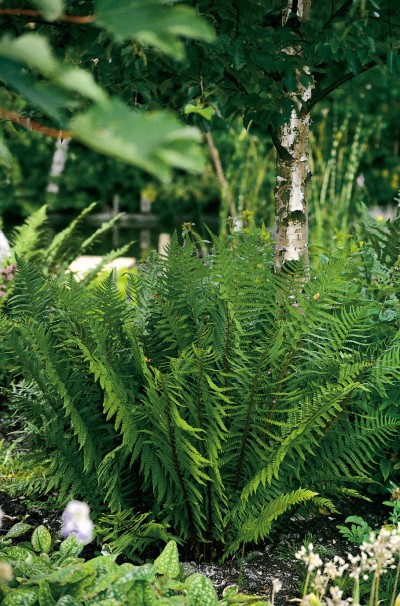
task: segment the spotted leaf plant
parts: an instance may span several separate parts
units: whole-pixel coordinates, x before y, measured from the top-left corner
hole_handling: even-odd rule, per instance
[[[62,517],[61,536],[67,536],[61,543],[58,536],[53,536],[45,526],[41,525],[33,530],[29,542],[24,539],[33,526],[25,523],[16,523],[0,540],[0,606],[123,606],[224,606],[249,604],[253,606],[261,605],[268,606],[269,602],[256,596],[240,594],[236,586],[227,587],[220,601],[210,580],[198,572],[184,578],[175,540],[169,541],[155,562],[136,566],[130,563],[116,564],[117,555],[101,555],[86,561],[80,556],[85,543],[91,540],[93,527],[86,503],[71,501],[67,506]],[[0,509],[0,527],[2,514]]]

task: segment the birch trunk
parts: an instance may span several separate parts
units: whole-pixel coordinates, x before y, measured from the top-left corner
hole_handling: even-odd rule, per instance
[[[275,142],[277,150],[275,200],[276,208],[276,266],[279,270],[285,262],[303,259],[307,270],[309,265],[308,246],[308,218],[307,185],[310,175],[309,150],[309,137],[310,117],[308,112],[304,112],[304,103],[311,99],[312,85],[304,86],[300,80],[301,73],[297,72],[297,90],[285,93],[293,105],[290,119],[275,132]],[[300,22],[309,19],[311,0],[288,0],[287,7],[283,15],[283,25],[285,25],[289,15],[295,13]],[[301,48],[292,48],[282,49],[286,54],[301,54]],[[307,73],[306,65],[302,70]]]
[[[47,187],[47,193],[59,194],[59,188],[58,179],[63,173],[67,157],[70,140],[71,139],[67,138],[63,140],[59,138],[56,143],[51,166],[49,174],[49,181]]]

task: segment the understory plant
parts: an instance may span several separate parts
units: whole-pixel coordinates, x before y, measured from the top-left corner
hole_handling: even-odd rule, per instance
[[[359,257],[328,260],[305,282],[302,267],[274,271],[273,251],[262,230],[214,238],[205,258],[188,238],[181,246],[174,237],[166,256],[151,255],[136,275],[130,277],[127,301],[120,297],[111,275],[95,288],[90,290],[70,276],[64,284],[47,278],[31,264],[19,258],[13,294],[0,320],[0,329],[17,373],[24,377],[6,394],[38,458],[47,469],[47,491],[57,490],[61,501],[71,497],[85,500],[97,514],[121,520],[121,528],[108,524],[108,539],[130,555],[163,532],[178,536],[195,554],[208,558],[233,554],[244,545],[269,537],[277,520],[299,505],[334,510],[339,498],[364,495],[386,446],[397,436],[400,422],[397,406],[387,395],[400,378],[400,332],[380,320],[381,303],[366,295],[359,282],[348,277],[359,271]]]
[[[393,528],[381,528],[379,532],[370,532],[368,540],[362,542],[356,555],[348,552],[346,560],[340,556],[336,556],[330,561],[324,563],[319,555],[315,553],[313,544],[309,544],[307,548],[303,546],[301,550],[296,553],[296,558],[304,562],[307,567],[307,575],[303,591],[303,596],[300,602],[301,606],[350,606],[359,606],[367,603],[371,606],[377,606],[381,603],[382,595],[382,583],[389,571],[395,571],[394,580],[389,597],[386,595],[385,603],[395,606],[400,602],[400,596],[398,586],[400,567],[399,555],[400,551],[400,526]],[[346,597],[345,592],[342,587],[344,580],[351,580],[352,588],[351,596]],[[368,591],[365,593],[365,581],[369,581]],[[360,592],[364,581],[364,591]],[[365,594],[360,598],[361,593]]]
[[[347,115],[339,125],[336,117],[333,117],[332,136],[327,138],[323,136],[325,130],[328,126],[328,120],[322,121],[322,132],[316,137],[311,134],[311,167],[313,175],[310,187],[310,229],[312,246],[320,250],[326,248],[326,241],[331,239],[335,234],[341,236],[348,234],[352,226],[361,215],[362,199],[366,198],[366,190],[363,186],[364,180],[360,172],[360,165],[372,130],[365,125],[361,116],[352,131],[349,125],[351,116]]]
[[[62,542],[57,534],[52,535],[46,527],[41,525],[33,529],[28,523],[16,523],[0,540],[0,606],[93,606],[149,606],[153,605],[166,606],[228,606],[232,604],[256,606],[271,604],[262,597],[240,594],[237,586],[227,586],[220,601],[210,579],[196,572],[186,577],[179,561],[177,546],[173,540],[167,543],[162,552],[154,561],[138,566],[129,563],[117,564],[115,554],[100,555],[86,561],[80,556],[84,546],[74,532]],[[24,537],[31,533],[30,541]]]
[[[80,255],[87,254],[93,245],[110,230],[121,217],[123,213],[116,214],[113,218],[105,222],[88,237],[81,235],[81,228],[86,218],[96,207],[96,203],[92,203],[86,208],[62,230],[55,235],[50,228],[48,217],[48,208],[45,204],[28,217],[23,224],[15,228],[11,238],[11,254],[4,267],[0,272],[3,276],[3,282],[13,276],[14,264],[16,257],[20,257],[35,264],[43,274],[62,281],[65,273],[73,261]],[[84,283],[88,284],[96,278],[105,266],[116,258],[125,254],[130,247],[130,243],[116,250],[112,250],[101,258],[97,266],[83,276]]]

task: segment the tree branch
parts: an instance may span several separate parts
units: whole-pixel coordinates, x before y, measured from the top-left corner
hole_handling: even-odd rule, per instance
[[[31,130],[50,137],[64,139],[72,137],[72,131],[54,128],[45,126],[41,124],[31,120],[15,112],[10,111],[0,107],[0,116],[7,120],[20,125],[29,130]]]
[[[229,72],[227,68],[224,69],[224,74],[225,78],[231,81],[239,90],[247,95],[248,93],[246,89],[240,81],[230,72]]]
[[[320,91],[313,95],[311,99],[304,106],[304,108],[301,113],[303,115],[308,114],[313,107],[320,101],[342,85],[347,82],[351,80],[357,76],[375,67],[379,64],[377,60],[372,60],[366,64],[362,67],[358,73],[350,72],[342,76]]]
[[[210,154],[217,176],[218,181],[220,186],[222,198],[227,201],[229,209],[230,215],[235,218],[236,215],[236,211],[233,200],[229,185],[224,172],[221,161],[219,152],[215,145],[211,132],[206,132],[205,136],[208,146]]]
[[[280,140],[275,131],[271,125],[269,125],[267,129],[268,132],[271,138],[278,155],[281,159],[285,161],[285,160],[288,161],[292,159],[290,153],[281,145]]]
[[[43,16],[43,11],[30,9],[18,9],[5,8],[0,10],[0,14],[13,16],[34,17]],[[96,18],[95,15],[72,16],[70,15],[62,15],[56,20],[61,20],[67,22],[79,24],[84,24],[93,22]]]
[[[334,13],[331,16],[326,22],[323,26],[323,30],[330,26],[331,23],[338,17],[345,13],[349,7],[350,7],[353,2],[353,0],[346,0],[342,6]]]

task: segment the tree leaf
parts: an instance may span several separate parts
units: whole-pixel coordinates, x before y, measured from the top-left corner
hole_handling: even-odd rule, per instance
[[[57,83],[64,88],[70,90],[77,92],[86,97],[98,102],[104,102],[106,99],[106,93],[98,86],[89,72],[78,68],[73,67],[71,68],[67,68],[60,72],[56,79]]]
[[[131,110],[118,99],[111,99],[101,106],[95,106],[74,118],[71,123],[71,127],[76,137],[88,146],[102,153],[115,157],[144,169],[153,174],[162,180],[168,180],[171,173],[171,167],[179,167],[197,171],[201,170],[203,166],[203,159],[199,149],[195,143],[200,141],[200,133],[195,129],[182,126],[175,116],[167,112],[151,112],[143,113]]]
[[[50,76],[57,72],[58,62],[53,53],[48,43],[47,39],[34,33],[29,33],[12,40],[9,36],[4,36],[0,42],[0,55],[21,63],[39,71],[43,75]]]
[[[41,108],[46,114],[59,121],[63,120],[64,116],[61,108],[69,105],[70,101],[70,97],[63,91],[54,84],[40,80],[31,73],[27,73],[21,64],[15,62],[7,58],[0,57],[0,79],[7,85],[24,96],[26,100],[36,106]]]
[[[117,40],[135,39],[144,44],[154,46],[177,59],[182,59],[184,55],[184,49],[178,37],[182,36],[210,41],[214,39],[213,29],[203,20],[199,18],[193,8],[186,6],[166,6],[159,0],[121,0],[117,3],[113,0],[96,0],[96,22],[112,33]]]
[[[203,107],[191,104],[187,104],[184,108],[184,111],[185,115],[195,113],[200,115],[206,119],[210,121],[212,117],[215,113],[215,111],[213,107]]]
[[[12,39],[7,36],[3,37],[0,42],[0,56],[5,57],[18,64],[30,67],[66,90],[77,92],[86,97],[98,102],[105,102],[107,96],[101,87],[97,85],[90,72],[74,67],[64,66],[62,62],[57,59],[52,50],[46,38],[35,33],[28,33],[16,39]]]
[[[4,141],[3,134],[0,130],[0,164],[7,165],[5,166],[10,166],[11,162],[11,154]]]
[[[36,6],[40,10],[43,12],[44,17],[48,20],[55,20],[63,14],[64,10],[64,0],[32,0],[32,4]]]

